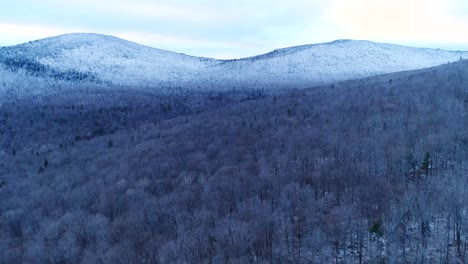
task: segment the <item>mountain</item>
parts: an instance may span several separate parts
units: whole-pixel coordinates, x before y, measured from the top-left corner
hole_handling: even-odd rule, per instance
[[[0,49],[1,54],[6,58],[15,59],[21,58],[34,61],[43,65],[60,71],[71,70],[94,74],[101,80],[118,85],[136,85],[152,83],[163,84],[167,81],[178,78],[181,73],[187,79],[186,74],[190,75],[216,62],[216,60],[199,58],[171,52],[148,47],[114,37],[95,34],[68,34],[60,36],[44,39],[6,48]]]
[[[239,79],[249,79],[272,80],[278,86],[290,86],[303,87],[321,83],[327,83],[370,76],[379,74],[426,68],[459,60],[467,56],[467,52],[417,48],[396,45],[354,40],[339,40],[330,43],[307,45],[281,49],[262,55],[235,61],[229,61],[227,68],[232,69],[230,76],[234,75]]]
[[[261,89],[302,88],[349,79],[359,78],[386,73],[430,67],[455,61],[468,56],[468,52],[415,48],[367,41],[341,40],[328,43],[300,46],[276,50],[267,54],[236,60],[219,60],[192,56],[148,47],[110,36],[80,33],[63,35],[35,41],[14,46],[0,48],[0,61],[4,69],[25,74],[68,81],[90,82],[140,88],[147,87],[165,90],[169,87],[178,87],[190,89],[219,90],[246,88]]]

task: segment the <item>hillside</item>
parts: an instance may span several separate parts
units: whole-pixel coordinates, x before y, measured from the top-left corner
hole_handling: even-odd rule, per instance
[[[229,69],[227,77],[245,81],[258,79],[259,85],[262,80],[272,80],[276,87],[294,87],[302,88],[316,84],[323,84],[350,79],[362,78],[379,74],[426,68],[459,60],[468,56],[468,52],[459,52],[430,49],[415,48],[367,41],[345,40],[341,40],[328,43],[301,46],[277,50],[267,54],[229,62],[222,66]]]
[[[114,37],[95,34],[69,34],[31,42],[15,46],[0,49],[0,55],[14,59],[20,58],[31,59],[41,64],[60,71],[72,70],[80,72],[94,74],[99,80],[110,82],[114,85],[130,86],[152,84],[159,86],[176,79],[178,80],[190,78],[192,74],[200,69],[212,64],[214,60],[193,57],[148,47]]]
[[[24,75],[31,75],[41,78],[65,81],[95,83],[108,86],[118,86],[155,89],[164,92],[171,88],[179,88],[195,90],[265,89],[269,91],[288,88],[303,88],[315,85],[399,71],[425,68],[459,60],[462,57],[468,57],[468,53],[464,52],[414,48],[366,41],[342,40],[323,44],[307,45],[276,50],[270,53],[240,60],[219,60],[195,57],[148,47],[114,37],[94,34],[68,34],[9,47],[0,47],[0,64],[7,70]],[[13,89],[21,89],[32,84],[24,83]]]
[[[468,228],[467,160],[468,148],[466,113],[468,109],[468,61],[461,61],[427,69],[363,78],[237,102],[156,121],[143,104],[133,104],[134,110],[94,108],[93,104],[76,107],[50,97],[22,116],[23,105],[12,103],[0,108],[0,131],[8,131],[12,146],[17,142],[18,149],[10,148],[0,152],[0,258],[6,263],[53,263],[337,263],[465,263]],[[116,129],[110,134],[97,134],[87,139],[73,139],[54,123],[68,122],[66,127],[80,126],[85,119],[91,124],[113,117],[114,123],[101,122],[105,132],[136,113],[148,121],[138,126]],[[66,140],[60,143],[25,144],[32,140],[26,126],[14,125],[22,119]],[[223,97],[210,96],[202,100],[216,101]],[[65,118],[67,112],[83,119]],[[120,102],[128,100],[123,92]],[[176,99],[175,94],[167,103]]]

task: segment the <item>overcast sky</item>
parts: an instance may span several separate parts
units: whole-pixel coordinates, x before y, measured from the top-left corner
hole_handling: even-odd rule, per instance
[[[237,58],[264,53],[276,48],[305,44],[326,42],[338,39],[363,39],[375,41],[438,48],[468,50],[468,0],[271,0],[98,0],[15,0],[3,2],[0,7],[0,46],[13,45],[28,41],[66,33],[83,32],[101,33],[116,36],[150,46],[195,55],[220,58]]]

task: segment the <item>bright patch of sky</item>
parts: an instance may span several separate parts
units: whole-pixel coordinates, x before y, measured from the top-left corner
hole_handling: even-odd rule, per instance
[[[3,2],[0,9],[0,45],[6,46],[66,33],[89,32],[112,35],[153,47],[200,56],[220,58],[236,58],[260,54],[276,48],[305,44],[326,42],[338,39],[361,39],[414,46],[463,50],[468,50],[468,1],[464,0],[290,0],[158,0],[69,0],[16,0]]]

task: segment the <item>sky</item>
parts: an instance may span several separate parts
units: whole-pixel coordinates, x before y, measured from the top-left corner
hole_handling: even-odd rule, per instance
[[[468,50],[468,0],[266,0],[40,0],[18,0],[10,1],[2,0],[0,7],[0,46],[14,45],[29,41],[67,33],[88,32],[112,35],[153,47],[199,56],[227,59],[245,57],[265,53],[277,48],[306,44],[329,42],[338,39],[359,39],[413,46],[459,50]]]

